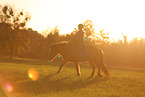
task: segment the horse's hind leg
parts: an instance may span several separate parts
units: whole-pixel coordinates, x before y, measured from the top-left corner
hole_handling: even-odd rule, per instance
[[[94,76],[96,67],[94,63],[92,62],[90,62],[90,64],[93,70],[91,74],[90,78]]]
[[[98,68],[98,75],[96,76],[100,77],[104,76],[101,74],[101,70],[99,65]]]
[[[99,62],[95,62],[95,64],[96,64],[98,68],[98,72],[97,76],[100,77],[104,76],[101,74],[101,72],[100,64],[97,63]]]
[[[66,63],[67,62],[63,60],[63,61],[60,66],[58,71],[57,72],[57,73],[61,73],[60,72],[65,65]]]
[[[78,63],[74,63],[75,65],[76,70],[77,72],[77,76],[80,76],[81,75],[80,71],[80,67]]]

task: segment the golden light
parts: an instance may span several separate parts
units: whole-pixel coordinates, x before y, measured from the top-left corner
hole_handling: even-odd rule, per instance
[[[39,76],[37,71],[36,70],[32,68],[33,69],[28,70],[28,77],[33,81],[34,81],[38,80]]]
[[[32,16],[31,20],[27,22],[27,27],[28,27],[32,28],[40,33],[45,30],[49,28],[54,28],[56,25],[60,31],[60,34],[64,34],[71,33],[75,27],[76,29],[78,24],[83,22],[87,19],[92,20],[95,25],[97,25],[96,29],[97,29],[102,26],[103,29],[106,28],[105,32],[109,33],[109,37],[110,41],[113,40],[115,41],[122,40],[123,36],[120,34],[122,33],[127,36],[127,40],[130,41],[135,37],[141,37],[145,38],[145,31],[144,27],[145,23],[145,14],[143,13],[145,8],[144,3],[144,1],[130,0],[119,0],[121,1],[113,0],[63,0],[0,0],[0,4],[5,4],[10,3],[10,5],[14,5],[17,9],[23,9],[29,12]]]

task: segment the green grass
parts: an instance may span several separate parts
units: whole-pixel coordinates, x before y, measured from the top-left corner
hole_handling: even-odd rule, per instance
[[[48,65],[46,61],[42,61],[25,59],[16,59],[12,60],[8,59],[0,59],[0,86],[1,84],[0,91],[0,97],[145,97],[145,68],[122,67],[109,66],[108,65],[111,76],[109,77],[105,77],[99,78],[95,76],[95,77],[91,79],[87,79],[91,74],[92,69],[91,68],[89,64],[81,64],[81,73],[82,75],[80,77],[76,76],[76,72],[74,67],[73,64],[67,64],[65,68],[61,71],[61,73],[56,75],[56,71],[58,70],[59,64],[58,62],[55,62]],[[28,77],[27,72],[30,68],[34,68],[38,71],[39,75],[39,79],[37,81],[33,81]],[[12,92],[8,92],[5,88],[5,83],[9,83],[13,86],[13,90]]]

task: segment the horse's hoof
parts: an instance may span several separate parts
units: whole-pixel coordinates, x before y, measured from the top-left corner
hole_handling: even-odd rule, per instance
[[[92,76],[91,76],[86,79],[90,79],[94,77]]]
[[[61,73],[59,72],[61,71],[57,71],[57,74]]]
[[[81,74],[77,74],[77,76],[81,76]]]
[[[103,75],[99,74],[98,73],[98,77],[103,77]]]
[[[105,75],[108,77],[110,77],[110,74],[107,74],[109,75]]]

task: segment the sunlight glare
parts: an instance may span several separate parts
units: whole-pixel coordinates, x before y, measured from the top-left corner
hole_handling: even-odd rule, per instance
[[[39,32],[40,33],[45,30],[49,28],[53,28],[58,25],[60,32],[60,34],[68,34],[72,32],[77,26],[78,24],[83,22],[87,19],[92,20],[93,24],[97,25],[96,29],[102,26],[102,27],[107,29],[106,32],[109,33],[109,37],[110,41],[113,40],[117,41],[119,40],[123,40],[121,33],[122,33],[127,36],[127,40],[130,41],[135,37],[141,37],[145,38],[145,31],[144,27],[145,23],[145,14],[143,13],[145,8],[143,0],[139,1],[135,0],[119,0],[121,1],[113,0],[22,0],[24,1],[18,0],[9,0],[11,1],[4,0],[0,0],[1,4],[5,3],[9,3],[13,5],[17,8],[19,8],[26,9],[32,16],[31,20],[27,22],[27,27],[29,27]]]

